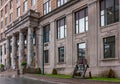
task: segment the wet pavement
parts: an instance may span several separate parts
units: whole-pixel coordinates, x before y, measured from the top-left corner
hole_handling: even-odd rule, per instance
[[[58,84],[56,83],[50,83],[43,81],[33,80],[19,77],[13,77],[7,76],[9,77],[0,77],[0,84]]]

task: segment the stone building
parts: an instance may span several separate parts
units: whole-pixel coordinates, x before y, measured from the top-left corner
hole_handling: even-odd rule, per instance
[[[13,68],[11,69],[20,68],[21,61],[26,61],[28,67],[42,67],[43,59],[43,54],[44,56],[44,63],[45,73],[51,73],[52,69],[56,68],[59,74],[72,74],[75,64],[78,59],[82,57],[86,58],[90,67],[93,76],[99,76],[103,72],[107,70],[112,69],[116,72],[118,77],[120,77],[120,51],[119,53],[120,47],[120,35],[119,37],[120,31],[120,24],[119,20],[120,16],[120,10],[119,8],[120,0],[0,0],[0,37],[0,62],[6,66],[6,68]]]

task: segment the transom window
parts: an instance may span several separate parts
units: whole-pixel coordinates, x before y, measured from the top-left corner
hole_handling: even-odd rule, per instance
[[[58,57],[59,55],[58,59],[59,63],[64,62],[64,47],[59,47],[58,50]]]
[[[77,51],[78,59],[83,58],[85,58],[86,52],[86,43],[81,43],[77,44]]]
[[[88,8],[85,8],[75,13],[75,24],[76,30],[76,34],[81,33],[88,31]]]
[[[67,2],[67,0],[58,0],[57,5],[59,7]]]
[[[103,39],[104,53],[104,58],[115,58],[115,36],[110,36],[112,37],[108,37]]]
[[[109,24],[114,23],[119,21],[119,0],[100,0],[100,14],[101,20],[100,18],[101,22],[100,20],[101,23],[101,26],[104,26]]]
[[[58,39],[61,39],[66,37],[66,18],[65,17],[63,18],[58,20],[57,23],[57,35]]]
[[[44,3],[44,15],[45,15],[51,11],[51,1],[49,0],[48,1]]]

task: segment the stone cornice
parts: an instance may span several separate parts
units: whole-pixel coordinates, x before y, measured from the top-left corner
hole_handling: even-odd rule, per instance
[[[21,16],[13,22],[8,26],[7,27],[7,31],[6,29],[5,34],[7,34],[13,30],[19,27],[19,26],[28,22],[29,22],[30,24],[33,19],[36,23],[36,20],[38,22],[40,15],[39,13],[32,10],[28,10],[30,11],[26,11],[28,12],[22,16]],[[28,26],[29,26],[29,25],[28,24]]]

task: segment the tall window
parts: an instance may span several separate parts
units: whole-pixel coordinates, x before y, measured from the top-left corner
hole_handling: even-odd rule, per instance
[[[110,36],[112,37],[108,37],[103,39],[104,49],[104,58],[115,58],[115,36]]]
[[[3,21],[1,21],[1,30],[3,27]]]
[[[10,22],[14,21],[13,20],[13,13],[10,13]]]
[[[5,26],[7,26],[8,22],[8,17],[6,17],[5,20]]]
[[[78,59],[83,58],[85,58],[86,52],[86,43],[81,43],[77,44],[77,51]]]
[[[32,6],[36,5],[36,0],[31,0],[31,4]]]
[[[16,3],[20,2],[20,0],[16,0]]]
[[[28,3],[27,0],[25,0],[23,3],[23,10],[24,12],[27,11],[28,7]]]
[[[4,54],[6,54],[6,44],[4,44]]]
[[[67,2],[67,0],[58,0],[57,5],[59,7]]]
[[[51,11],[51,1],[49,0],[45,3],[44,4],[44,15],[45,15]]]
[[[1,0],[1,7],[3,4],[4,0]]]
[[[64,62],[64,47],[59,47],[58,50],[58,54],[59,58],[58,56],[58,60],[61,64],[61,62]]]
[[[50,25],[45,25],[47,26],[44,26],[43,30],[43,34],[44,42],[49,42],[49,37],[50,29]]]
[[[100,18],[101,22],[101,26],[104,26],[109,24],[114,23],[119,21],[119,0],[100,0],[100,14],[101,20]]]
[[[36,45],[36,31],[34,29],[33,34],[33,44]]]
[[[44,52],[44,63],[49,63],[49,52],[50,51],[46,50]]]
[[[21,16],[20,15],[20,7],[18,7],[17,10],[17,17]]]
[[[7,13],[8,5],[6,5],[5,8],[5,15]]]
[[[88,8],[85,8],[75,13],[75,22],[76,30],[76,34],[81,33],[88,31]]]
[[[66,18],[61,18],[63,19],[59,19],[57,22],[57,35],[58,39],[61,39],[66,37]]]
[[[1,17],[3,17],[3,8],[1,11]]]
[[[13,0],[10,0],[10,10],[13,6]]]

